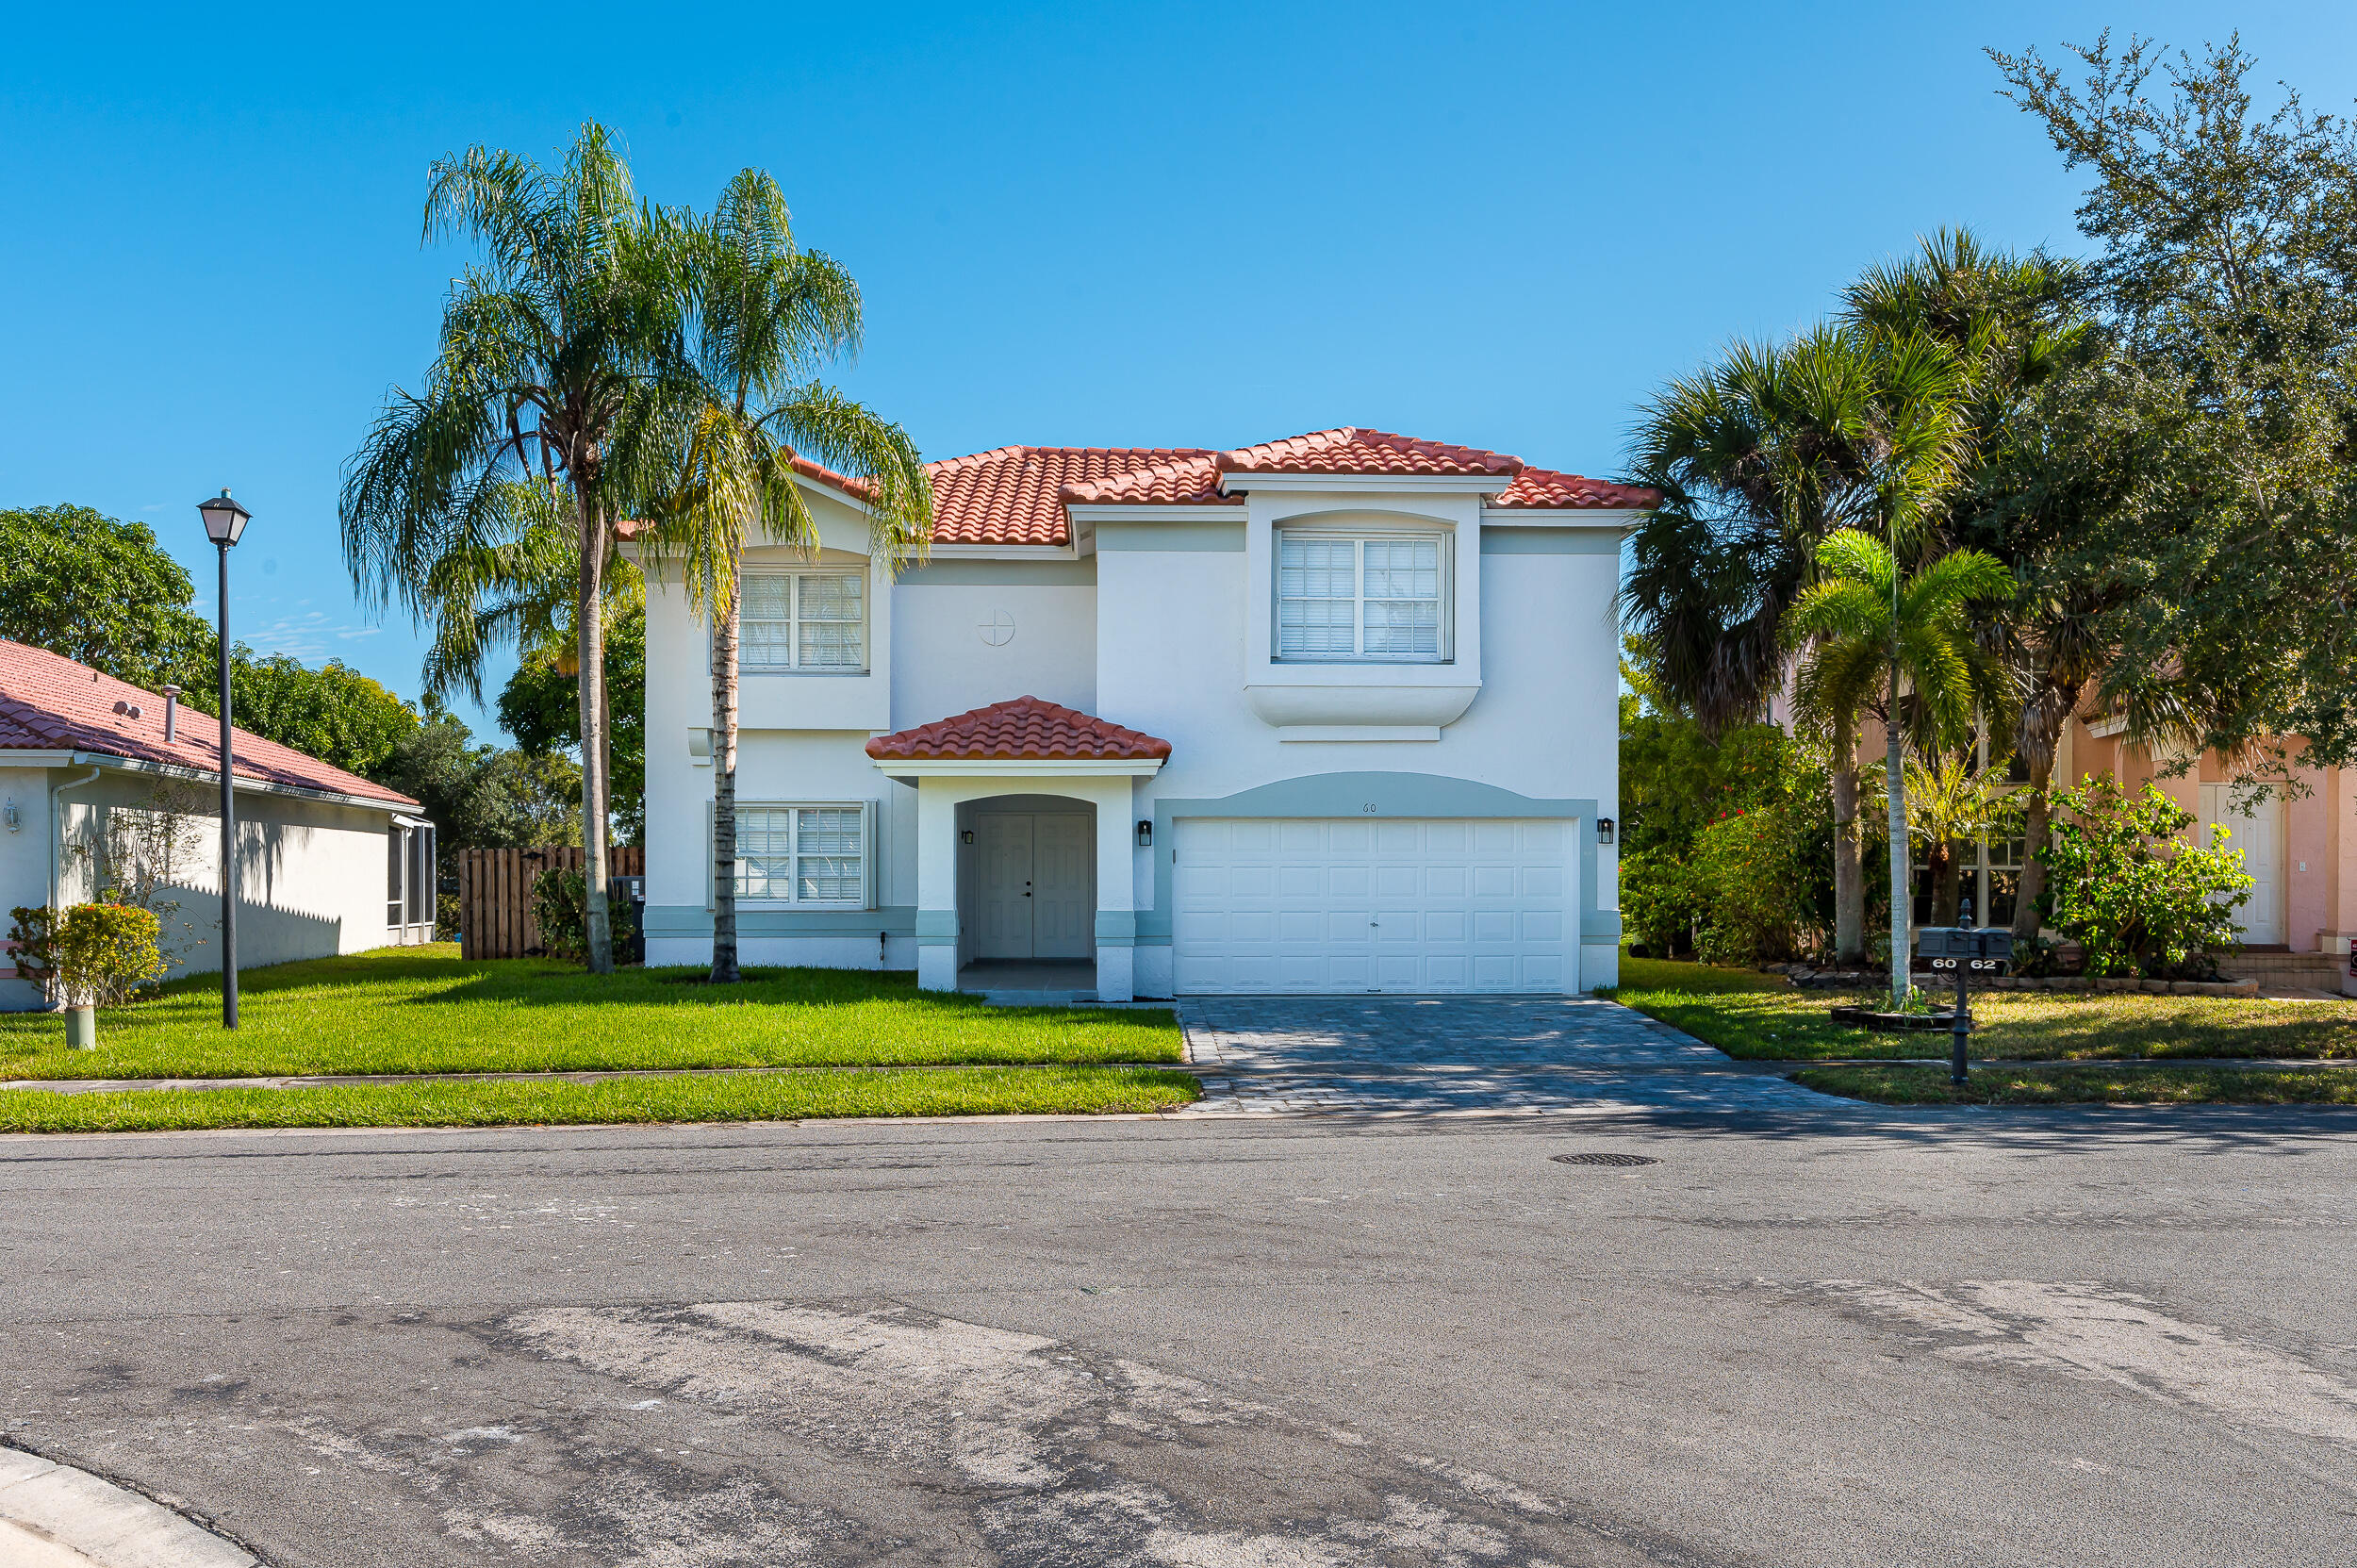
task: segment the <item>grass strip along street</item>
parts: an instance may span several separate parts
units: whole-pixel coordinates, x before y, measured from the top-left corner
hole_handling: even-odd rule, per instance
[[[543,960],[465,962],[448,943],[257,968],[242,975],[241,1029],[220,1028],[218,979],[202,975],[166,984],[153,999],[102,1014],[97,1050],[69,1050],[57,1014],[0,1015],[0,1079],[44,1081],[453,1073],[668,1072],[592,1081],[428,1080],[387,1083],[102,1090],[68,1095],[28,1089],[0,1094],[0,1131],[93,1131],[283,1127],[443,1126],[783,1119],[823,1117],[1155,1112],[1199,1098],[1193,1076],[1153,1065],[1183,1058],[1175,1016],[1165,1009],[994,1008],[976,997],[919,992],[909,976],[837,970],[752,970],[741,986],[709,986],[697,969],[627,969],[602,978]],[[799,1068],[789,1072],[691,1071],[735,1068]]]
[[[642,1068],[1149,1063],[1180,1061],[1180,1034],[1169,1011],[993,1007],[973,996],[918,991],[911,975],[826,969],[750,970],[740,986],[709,986],[697,969],[626,969],[596,978],[561,963],[535,960],[465,962],[451,943],[255,968],[241,976],[241,1028],[233,1034],[220,1028],[218,978],[202,975],[168,983],[154,999],[101,1015],[96,1050],[68,1050],[58,1014],[0,1015],[0,1079],[124,1079],[393,1073],[569,1071]]]
[[[65,1095],[25,1090],[0,1093],[0,1132],[80,1132],[254,1128],[441,1127],[779,1120],[828,1117],[1153,1113],[1187,1103],[1198,1097],[1198,1082],[1184,1071],[1151,1067],[1047,1066],[820,1071],[609,1079],[593,1082],[433,1080],[413,1083],[272,1089],[143,1090]]]
[[[1829,1008],[1857,999],[1838,992],[1797,989],[1779,974],[1624,956],[1617,999],[1742,1060],[1789,1062],[1881,1059],[1869,1065],[1831,1065],[1795,1072],[1794,1081],[1831,1095],[1896,1105],[2205,1104],[2357,1106],[2357,1067],[2262,1067],[2255,1064],[2357,1061],[2357,1002],[2165,996],[2133,993],[1974,992],[1970,1081],[1952,1086],[1947,1068],[1920,1062],[1946,1054],[1946,1033],[1876,1033],[1831,1022]],[[2202,1059],[2252,1062],[2250,1067],[2202,1065]]]
[[[1974,991],[1972,1060],[2058,1062],[2231,1058],[2305,1060],[2357,1059],[2357,1002],[2103,993]],[[1945,1033],[1877,1033],[1831,1022],[1830,1007],[1861,999],[1838,992],[1796,989],[1780,974],[1624,956],[1617,999],[1744,1061],[1793,1061],[1837,1058],[1904,1059],[1945,1055]]]
[[[2212,1104],[2357,1106],[2357,1067],[2201,1067],[2164,1064],[2019,1067],[1975,1062],[1965,1086],[1952,1085],[1946,1066],[1906,1065],[1814,1067],[1792,1074],[1794,1081],[1821,1092],[1886,1104],[2027,1106],[2096,1103],[2162,1105]]]

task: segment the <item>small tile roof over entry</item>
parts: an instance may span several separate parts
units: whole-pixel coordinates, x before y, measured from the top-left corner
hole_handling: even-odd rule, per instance
[[[1068,546],[1072,541],[1067,504],[1242,504],[1242,495],[1228,493],[1224,475],[1304,474],[1494,477],[1512,480],[1489,504],[1539,509],[1633,509],[1656,503],[1655,492],[1530,467],[1509,454],[1358,427],[1338,428],[1234,450],[1006,447],[929,465],[935,491],[935,544]]]
[[[1027,695],[867,741],[865,751],[874,759],[1067,759],[1166,760],[1172,751],[1170,742]]]
[[[10,751],[78,751],[219,774],[218,718],[184,709],[172,742],[163,740],[164,698],[46,651],[0,638],[0,755]],[[286,787],[354,798],[393,808],[416,808],[418,801],[292,749],[235,729],[234,776]]]

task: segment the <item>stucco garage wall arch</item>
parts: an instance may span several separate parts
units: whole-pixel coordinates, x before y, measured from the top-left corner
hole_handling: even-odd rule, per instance
[[[1211,799],[1161,798],[1154,802],[1153,908],[1139,915],[1138,942],[1164,946],[1171,940],[1174,823],[1183,817],[1361,818],[1574,818],[1591,823],[1599,813],[1594,799],[1534,799],[1502,787],[1458,778],[1412,772],[1355,771],[1305,775]],[[1618,914],[1597,908],[1597,846],[1592,833],[1579,834],[1579,867],[1575,899],[1576,927],[1583,944],[1619,940]]]

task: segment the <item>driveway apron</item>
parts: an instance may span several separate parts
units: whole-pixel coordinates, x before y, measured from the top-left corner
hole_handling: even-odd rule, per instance
[[[1730,1114],[1848,1109],[1850,1104],[1736,1063],[1716,1048],[1617,1003],[1588,998],[1189,998],[1178,1008],[1191,1065],[1204,1078],[1205,1097],[1181,1115],[1243,1116],[1335,1113],[1360,1114],[1564,1115],[1647,1108]]]

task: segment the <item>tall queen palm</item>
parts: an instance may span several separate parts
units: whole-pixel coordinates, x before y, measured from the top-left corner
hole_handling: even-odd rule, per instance
[[[816,554],[819,534],[797,480],[797,462],[809,458],[851,480],[865,507],[871,561],[889,575],[927,551],[932,520],[931,485],[916,449],[901,428],[814,378],[820,367],[856,354],[862,334],[862,301],[854,280],[830,257],[797,248],[783,194],[768,173],[746,169],[731,182],[711,217],[686,229],[682,247],[691,258],[689,351],[698,395],[678,434],[677,474],[653,510],[658,526],[648,540],[651,558],[679,562],[686,593],[712,623],[714,808],[714,982],[733,982],[740,977],[735,894],[740,586],[747,543],[756,538]]]
[[[2006,598],[2015,589],[2012,576],[1995,557],[1976,550],[1950,552],[1905,574],[1887,541],[1860,530],[1833,533],[1818,549],[1821,577],[1799,596],[1787,616],[1786,637],[1810,650],[1795,684],[1796,704],[1805,713],[1858,702],[1881,684],[1891,856],[1891,984],[1893,1006],[1904,1005],[1910,987],[1910,886],[1904,739],[1910,718],[1902,699],[1912,697],[1917,723],[1929,736],[1951,745],[1969,742],[1977,710],[1994,689],[1988,660],[1972,636],[1971,606]]]
[[[609,971],[613,959],[607,892],[610,785],[606,774],[602,602],[618,524],[651,488],[664,417],[687,380],[682,347],[682,263],[660,215],[642,207],[613,136],[596,124],[584,125],[559,171],[479,145],[435,164],[424,213],[424,239],[470,239],[481,258],[454,282],[444,308],[437,355],[417,393],[396,388],[346,472],[340,509],[344,551],[357,586],[380,606],[393,600],[430,619],[453,608],[452,565],[515,546],[519,536],[518,485],[536,486],[569,520],[583,765],[582,834],[587,864],[587,943],[591,971]]]

